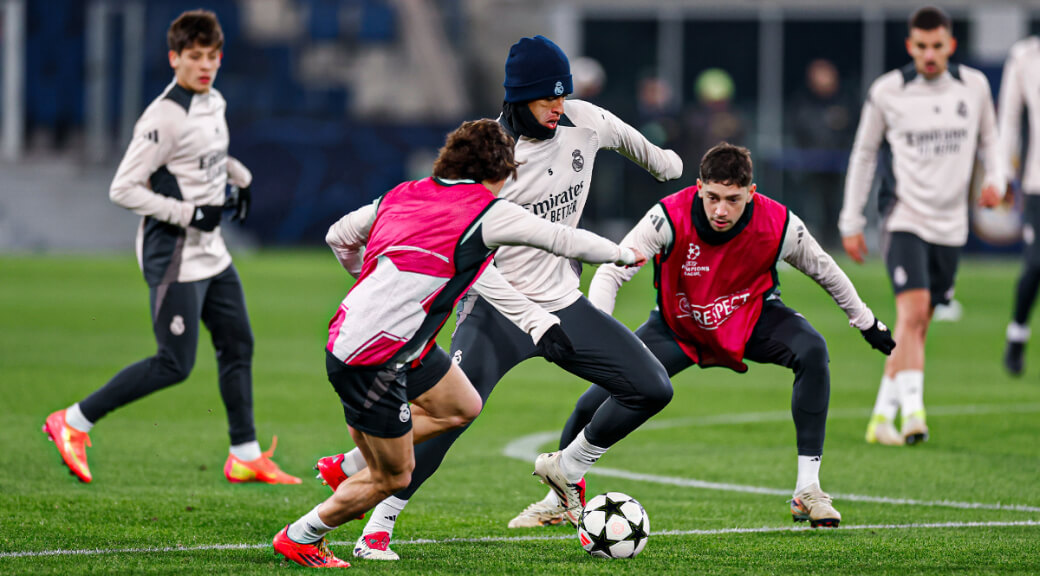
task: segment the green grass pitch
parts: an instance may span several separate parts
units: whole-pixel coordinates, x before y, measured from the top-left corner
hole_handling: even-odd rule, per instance
[[[676,398],[662,413],[611,450],[588,477],[590,494],[615,490],[640,499],[651,519],[652,536],[642,555],[630,561],[603,561],[583,553],[571,528],[509,530],[505,523],[543,492],[525,455],[556,446],[533,435],[558,431],[586,384],[537,358],[507,374],[479,418],[404,512],[393,537],[401,562],[353,561],[356,573],[695,574],[1040,574],[1040,361],[1034,351],[1021,380],[1004,375],[1000,362],[1017,262],[965,260],[959,276],[958,293],[965,315],[959,323],[934,323],[927,348],[926,398],[933,440],[919,448],[890,448],[864,444],[863,435],[883,364],[822,290],[794,270],[781,271],[785,302],[803,313],[829,341],[832,373],[831,413],[821,479],[845,518],[839,530],[794,530],[786,502],[796,478],[794,432],[789,414],[791,374],[780,367],[753,365],[748,374],[692,369],[675,378]],[[296,569],[271,554],[272,535],[328,495],[310,470],[316,458],[352,447],[337,398],[325,378],[323,352],[327,323],[350,280],[327,251],[238,254],[256,340],[254,400],[261,445],[279,435],[277,461],[289,472],[307,478],[301,486],[229,485],[220,471],[227,452],[226,422],[207,333],[190,380],[116,411],[96,426],[88,454],[95,481],[85,486],[70,476],[40,428],[47,414],[87,395],[127,364],[154,353],[145,287],[132,256],[1,257],[0,273],[0,574],[83,574],[171,573],[282,574]],[[863,268],[842,261],[864,297],[883,321],[894,322],[893,297],[877,260]],[[649,272],[643,272],[621,292],[617,316],[632,328],[640,325],[653,303]],[[331,534],[337,554],[347,559],[362,524],[354,521]]]

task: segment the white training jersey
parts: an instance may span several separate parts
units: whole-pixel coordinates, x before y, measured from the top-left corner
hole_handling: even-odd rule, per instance
[[[874,315],[860,298],[854,286],[838,265],[819,245],[800,219],[788,210],[788,223],[778,257],[813,279],[826,290],[847,315],[851,325],[861,330],[867,329],[874,325]],[[642,219],[622,240],[621,246],[638,250],[649,258],[669,250],[674,238],[671,220],[666,216],[663,206],[659,203],[653,206]],[[608,314],[613,314],[618,289],[638,272],[638,268],[627,268],[609,265],[599,267],[589,287],[589,300],[595,306]]]
[[[998,123],[1007,174],[1012,178],[1017,172],[1014,159],[1020,158],[1020,140],[1023,105],[1029,114],[1029,145],[1028,154],[1022,163],[1023,171],[1021,182],[1022,190],[1029,194],[1040,194],[1040,37],[1032,36],[1016,43],[1012,46],[1004,67],[1000,91],[998,111]]]
[[[206,93],[194,93],[173,82],[144,111],[135,126],[132,140],[118,168],[110,189],[110,198],[116,204],[143,216],[136,243],[139,263],[149,285],[196,281],[216,276],[230,265],[231,258],[218,227],[209,233],[189,226],[197,205],[224,205],[227,180],[243,188],[251,183],[252,175],[241,163],[228,156],[229,137],[225,116],[226,103],[219,91],[212,89]]]
[[[484,246],[493,249],[510,245],[525,245],[588,262],[630,264],[635,263],[635,254],[629,249],[620,247],[608,240],[588,231],[557,225],[536,217],[517,205],[507,201],[496,201],[491,204],[476,222]],[[390,262],[392,273],[375,281],[367,291],[352,290],[342,306],[347,307],[347,299],[353,298],[348,310],[364,322],[351,322],[335,340],[336,356],[347,360],[351,355],[346,350],[358,350],[379,333],[393,333],[406,340],[425,318],[423,302],[416,301],[387,309],[386,296],[406,273],[396,271]],[[325,240],[343,267],[355,278],[361,274],[364,250],[377,215],[380,198],[372,203],[349,213],[330,227]],[[494,266],[488,266],[480,278],[486,278],[494,293],[488,297],[491,304],[511,310],[520,301],[531,309],[513,320],[537,342],[551,325],[560,323],[558,319],[522,296],[500,276]],[[423,282],[438,288],[447,279],[411,274],[410,278],[417,293]]]
[[[1006,183],[989,82],[979,70],[951,63],[947,71],[934,80],[927,80],[917,73],[913,65],[884,74],[873,83],[864,106],[850,159],[846,181],[844,203],[839,220],[839,228],[843,237],[862,233],[866,223],[864,212],[876,170],[880,146],[884,140],[891,149],[894,190],[883,190],[879,203],[883,213],[885,231],[911,232],[929,243],[951,246],[964,245],[968,234],[968,189],[977,151],[982,153],[986,173],[983,185],[994,185],[1002,194]]]
[[[498,197],[518,204],[540,218],[570,227],[577,227],[587,200],[596,156],[600,149],[615,150],[637,163],[661,181],[677,178],[682,174],[682,161],[676,153],[654,146],[636,130],[606,110],[581,100],[567,100],[564,106],[565,112],[551,140],[539,140],[521,136],[516,140],[515,159],[520,163],[517,180],[508,180]],[[567,307],[581,297],[578,274],[568,259],[525,246],[505,246],[499,250],[495,258],[495,264],[502,276],[522,294],[545,310],[554,311]],[[495,287],[479,279],[475,287],[481,295],[493,298]]]

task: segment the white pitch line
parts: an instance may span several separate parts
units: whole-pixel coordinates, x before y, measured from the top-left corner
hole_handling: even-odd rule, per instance
[[[595,466],[587,472],[590,474],[683,487],[789,497],[790,490],[727,483],[711,482],[696,479],[637,473],[618,469]],[[1014,504],[963,502],[947,500],[923,500],[883,497],[866,495],[833,493],[832,497],[845,500],[885,504],[982,510],[1001,510],[1021,512],[1040,512],[1040,507]],[[727,414],[700,417],[653,421],[643,425],[641,429],[664,429],[680,427],[727,425],[791,420],[790,411]],[[1018,405],[987,405],[941,406],[927,408],[930,414],[943,416],[1018,413],[1031,413],[1040,411],[1040,404],[1022,404]],[[505,456],[531,463],[541,451],[540,447],[559,438],[559,432],[542,432],[520,437],[506,445],[502,451]],[[869,410],[832,410],[828,418],[849,418],[869,416]]]
[[[824,533],[836,531],[928,529],[959,528],[1040,527],[1040,521],[1027,520],[1022,521],[960,522],[856,525],[843,525],[836,528],[823,528],[815,529],[804,526],[708,529],[674,530],[654,532],[650,535],[657,537],[771,533],[818,531]],[[0,559],[7,558],[60,556],[115,554],[128,554],[209,551],[222,550],[255,550],[270,547],[269,543],[254,544],[223,544],[171,547],[52,550],[12,552],[0,552]],[[477,543],[499,543],[564,540],[574,538],[573,534],[559,535],[429,539],[395,540],[394,545],[411,545]],[[329,543],[334,546],[352,546],[355,541],[339,541]]]

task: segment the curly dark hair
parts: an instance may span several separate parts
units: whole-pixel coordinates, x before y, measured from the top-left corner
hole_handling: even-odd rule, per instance
[[[752,183],[752,162],[750,152],[747,148],[730,144],[726,142],[721,142],[707,151],[700,162],[700,179],[704,182],[711,182],[731,186],[747,187]]]
[[[224,43],[224,36],[216,14],[210,10],[197,9],[182,13],[169,27],[167,37],[169,49],[179,54],[185,49],[197,45],[201,47],[221,49]]]
[[[447,136],[444,146],[440,149],[433,167],[433,175],[438,178],[452,180],[468,179],[478,182],[488,181],[495,182],[511,176],[515,180],[518,164],[514,158],[514,139],[505,132],[497,121],[486,119],[467,121]]]

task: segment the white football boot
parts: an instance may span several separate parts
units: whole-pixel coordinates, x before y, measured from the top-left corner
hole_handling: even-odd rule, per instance
[[[874,414],[868,425],[865,438],[868,443],[879,443],[883,445],[894,446],[900,446],[904,445],[904,437],[895,427],[893,421],[879,414]]]
[[[565,513],[567,508],[559,504],[553,505],[546,503],[543,499],[529,505],[519,514],[508,522],[508,528],[524,528],[556,525],[570,520]]]
[[[813,528],[820,526],[829,527],[837,527],[841,520],[841,514],[833,507],[831,498],[827,493],[823,492],[818,484],[814,483],[802,489],[789,501],[793,520],[797,522],[809,521]]]
[[[564,507],[563,513],[570,523],[577,526],[581,512],[585,504],[585,483],[584,478],[575,483],[570,483],[562,471],[560,464],[562,452],[558,452],[540,454],[536,459],[534,475],[540,476],[542,483],[547,485],[556,493]]]
[[[373,560],[395,561],[400,559],[399,555],[389,548],[389,544],[390,538],[388,532],[382,531],[362,535],[356,543],[353,551],[353,555],[358,558]]]
[[[902,438],[908,446],[923,443],[929,439],[929,430],[925,421],[925,412],[922,408],[908,416],[903,418],[901,429]]]

